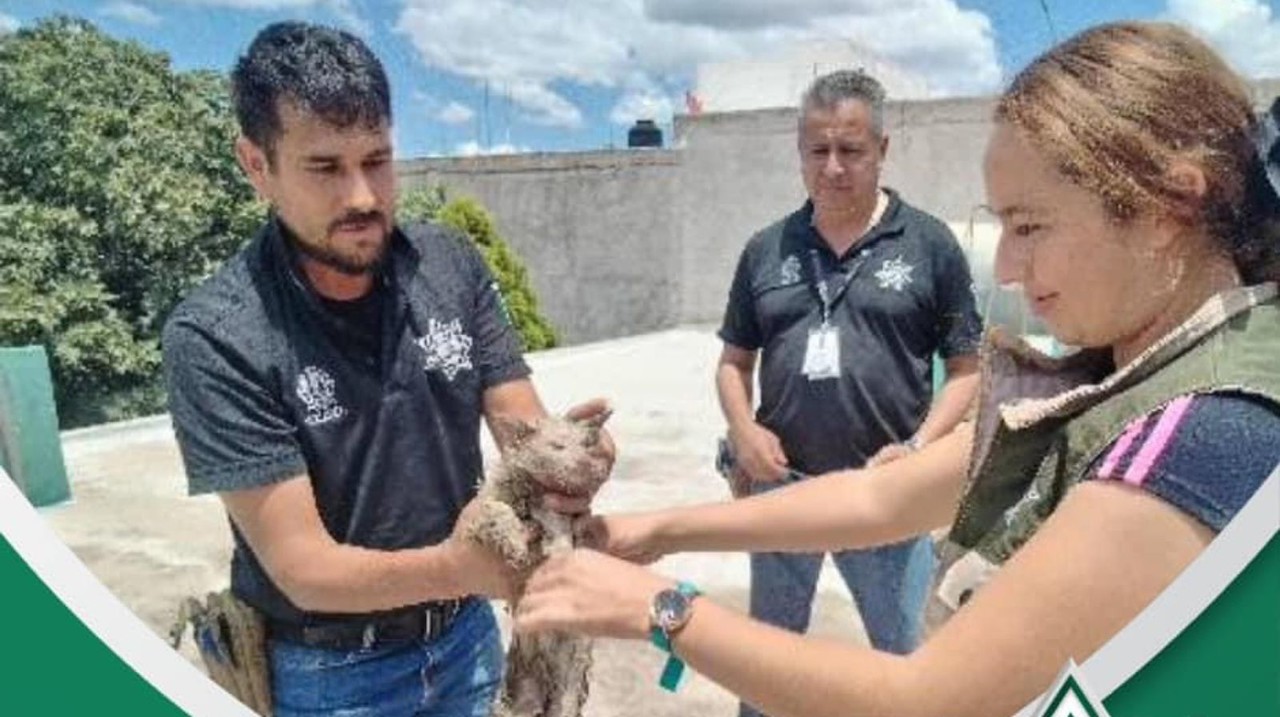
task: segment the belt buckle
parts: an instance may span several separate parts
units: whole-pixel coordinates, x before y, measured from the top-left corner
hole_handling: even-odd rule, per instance
[[[442,632],[443,622],[442,616],[437,613],[436,605],[430,605],[424,609],[423,638],[424,642],[431,642],[438,638],[440,633]]]
[[[424,622],[423,637],[425,641],[433,641],[441,636],[461,606],[461,601],[453,600],[447,600],[430,604],[424,610]]]

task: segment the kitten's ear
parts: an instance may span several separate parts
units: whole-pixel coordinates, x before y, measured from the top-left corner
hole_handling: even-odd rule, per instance
[[[565,417],[581,425],[596,428],[602,427],[611,415],[613,409],[607,400],[602,398],[596,398],[573,407],[566,412]]]
[[[490,429],[495,441],[501,450],[517,445],[532,436],[536,431],[535,426],[515,416],[501,414],[493,417],[490,422]]]
[[[591,429],[594,433],[598,433],[605,423],[612,415],[612,409],[606,409],[579,422]]]

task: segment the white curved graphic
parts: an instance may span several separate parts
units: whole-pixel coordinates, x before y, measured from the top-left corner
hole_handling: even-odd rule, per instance
[[[153,632],[88,570],[28,502],[5,471],[0,467],[0,532],[23,560],[57,597],[124,662],[187,714],[233,717],[255,717],[254,713],[216,685]]]
[[[254,717],[253,713],[221,689],[158,637],[86,568],[23,497],[7,474],[0,468],[0,532],[33,571],[71,611],[122,660],[181,709],[192,715]],[[1280,529],[1280,465],[1238,515],[1207,548],[1153,603],[1079,668],[1082,678],[1096,694],[1106,697],[1143,667],[1212,603]],[[1020,711],[1017,717],[1031,717],[1042,698],[1038,697]]]
[[[1280,465],[1238,514],[1183,573],[1130,623],[1079,667],[1079,672],[1090,688],[1102,697],[1109,695],[1148,663],[1209,606],[1261,551],[1280,528]],[[1017,713],[1017,717],[1031,717],[1042,698],[1038,697]]]

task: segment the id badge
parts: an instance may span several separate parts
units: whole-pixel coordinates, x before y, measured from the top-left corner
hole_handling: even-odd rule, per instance
[[[838,330],[833,326],[825,324],[809,331],[802,372],[811,381],[839,378],[840,373],[839,344]]]

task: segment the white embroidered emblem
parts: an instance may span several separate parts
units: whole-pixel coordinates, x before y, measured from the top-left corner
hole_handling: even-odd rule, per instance
[[[891,288],[899,292],[912,283],[912,273],[915,267],[904,262],[901,255],[891,260],[885,261],[875,275],[881,289]]]
[[[790,255],[781,263],[779,271],[779,276],[780,282],[784,285],[789,285],[801,282],[800,269],[801,269],[799,259],[794,255]]]
[[[470,354],[473,339],[463,332],[460,320],[456,318],[446,324],[433,318],[429,320],[427,334],[414,342],[425,352],[424,371],[439,370],[451,382],[460,371],[473,369]]]
[[[335,381],[327,372],[317,366],[307,366],[297,378],[295,391],[300,400],[306,405],[307,414],[303,421],[310,426],[321,425],[338,419],[347,414],[346,409],[338,403],[335,393]]]

